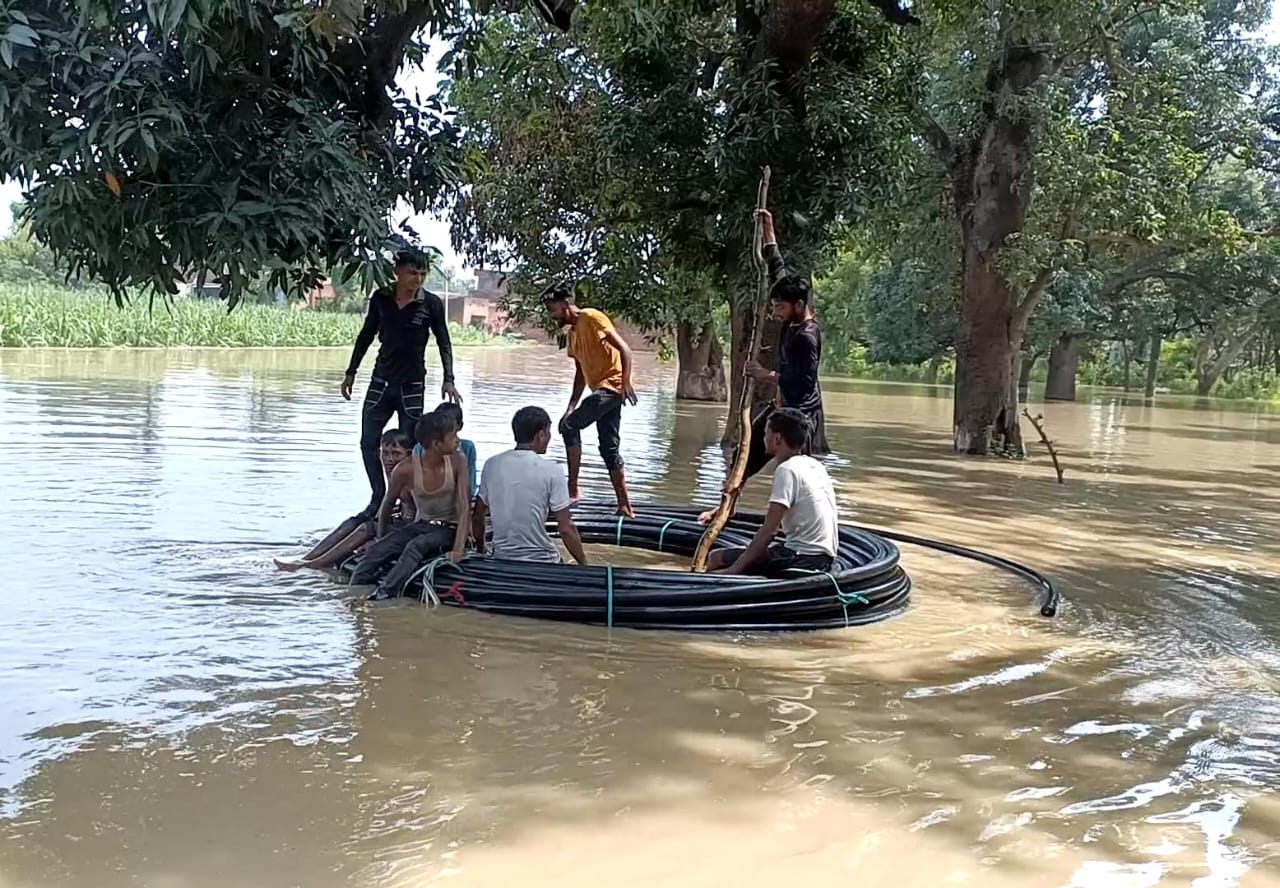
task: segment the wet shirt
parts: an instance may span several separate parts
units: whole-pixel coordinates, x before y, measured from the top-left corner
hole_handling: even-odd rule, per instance
[[[621,355],[618,349],[606,341],[606,336],[615,329],[607,315],[595,309],[582,309],[567,338],[567,352],[580,366],[589,390],[606,389],[620,394],[622,390],[623,374]]]
[[[833,485],[825,467],[812,457],[801,455],[791,457],[780,464],[774,472],[769,501],[786,507],[780,528],[785,535],[785,546],[800,555],[836,555],[838,542],[838,515]]]
[[[777,382],[782,405],[811,413],[821,408],[822,398],[819,380],[819,369],[822,347],[821,332],[815,320],[810,319],[797,323],[786,324],[780,331],[776,355]],[[772,285],[788,273],[777,245],[767,245],[765,251]]]
[[[558,465],[527,449],[515,449],[492,457],[486,462],[481,476],[479,498],[488,506],[492,524],[493,556],[504,559],[559,562],[559,554],[546,529],[548,515],[570,508],[571,503],[565,474]]]
[[[436,336],[445,382],[454,381],[452,350],[442,299],[421,288],[414,299],[401,309],[396,305],[394,287],[385,287],[374,292],[370,299],[363,326],[357,336],[346,374],[353,375],[376,336],[380,344],[373,375],[392,383],[420,381],[425,378],[425,350],[432,333]]]
[[[459,438],[459,451],[464,457],[468,466],[469,494],[473,499],[477,492],[477,451],[473,441]],[[411,454],[415,457],[420,457],[424,451],[421,444],[415,444]]]

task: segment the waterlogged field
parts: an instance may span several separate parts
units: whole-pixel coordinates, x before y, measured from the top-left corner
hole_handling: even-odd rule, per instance
[[[244,304],[229,312],[224,304],[208,300],[180,299],[168,302],[140,297],[119,308],[104,291],[77,292],[45,285],[0,285],[0,347],[302,347],[349,346],[363,321],[361,315]],[[455,345],[482,345],[511,344],[513,340],[470,327],[449,325]]]

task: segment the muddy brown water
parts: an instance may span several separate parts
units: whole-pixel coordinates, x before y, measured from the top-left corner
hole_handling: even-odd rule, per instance
[[[1042,454],[1028,464],[957,460],[948,454],[950,402],[943,389],[826,381],[832,464],[846,518],[985,548],[1042,568],[1067,598],[1057,620],[1039,618],[1027,587],[982,566],[904,546],[916,591],[906,617],[857,630],[765,638],[620,632],[407,606],[352,614],[324,575],[277,575],[268,558],[294,551],[361,505],[366,494],[356,451],[358,405],[335,395],[345,353],[330,351],[0,352],[0,562],[7,566],[0,612],[0,886],[131,886],[718,885],[1280,886],[1280,619],[1277,499],[1280,417],[1261,406],[1161,399],[1154,407],[1113,393],[1042,408],[1068,466],[1061,488]],[[724,463],[716,445],[720,408],[674,403],[672,368],[646,362],[637,373],[642,402],[624,414],[624,451],[637,500],[713,502]],[[506,447],[513,408],[539,402],[558,416],[571,379],[562,357],[546,349],[462,351],[458,377],[468,405],[466,432],[484,457]],[[608,495],[587,433],[587,495]]]

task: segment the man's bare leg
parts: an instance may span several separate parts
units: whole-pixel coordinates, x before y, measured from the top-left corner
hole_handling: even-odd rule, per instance
[[[633,518],[635,517],[635,512],[631,505],[628,491],[625,480],[625,473],[623,469],[613,469],[608,473],[618,502],[617,514]]]
[[[576,445],[566,445],[566,456],[568,471],[568,490],[571,501],[575,503],[580,500],[579,479],[582,455],[582,448],[580,443]]]
[[[293,572],[304,568],[321,569],[340,563],[367,543],[372,538],[367,526],[360,526],[326,550],[312,557],[308,557],[295,561],[288,561],[281,559],[273,559],[277,569]]]
[[[311,560],[330,549],[340,541],[344,539],[364,523],[364,519],[360,516],[354,516],[347,519],[319,542],[299,560],[304,562]]]

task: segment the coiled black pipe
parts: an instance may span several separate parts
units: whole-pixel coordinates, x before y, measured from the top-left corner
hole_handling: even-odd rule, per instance
[[[1000,558],[944,543],[841,525],[837,557],[829,573],[796,573],[794,578],[772,579],[692,573],[682,570],[567,565],[470,557],[461,564],[436,563],[405,592],[421,596],[421,581],[428,581],[441,602],[494,613],[613,626],[698,631],[797,631],[862,625],[895,616],[907,608],[911,585],[890,537],[972,558],[1017,573],[1043,587],[1048,595],[1042,614],[1056,611],[1056,593],[1050,583],[1034,571]],[[692,555],[704,528],[697,521],[699,509],[685,506],[649,505],[637,510],[637,517],[623,519],[602,510],[582,507],[573,516],[584,542],[613,544],[688,558]],[[758,514],[738,512],[721,533],[717,547],[746,547],[763,517]]]

